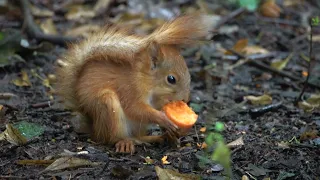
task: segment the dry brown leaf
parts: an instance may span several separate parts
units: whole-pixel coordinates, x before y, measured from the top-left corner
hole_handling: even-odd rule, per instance
[[[202,129],[201,127],[199,131],[203,133],[206,132],[206,127],[202,127]]]
[[[282,10],[281,9],[275,2],[274,0],[269,0],[267,1],[261,5],[260,9],[260,13],[264,16],[266,17],[277,18],[279,17]]]
[[[235,147],[244,145],[243,137],[241,135],[241,137],[227,144],[228,147]]]
[[[31,5],[31,11],[32,15],[39,17],[51,17],[55,14],[53,12],[47,9],[41,8],[41,9],[33,5]]]
[[[47,19],[40,24],[41,29],[42,29],[45,34],[57,34],[57,30],[54,24],[52,19],[50,18]]]
[[[265,54],[269,53],[269,51],[259,46],[247,46],[243,48],[240,52],[246,55],[259,54]]]
[[[169,169],[163,169],[158,166],[155,166],[156,173],[159,179],[160,180],[200,180],[200,176],[199,175],[189,174],[182,174],[173,170]]]
[[[79,167],[86,166],[97,166],[101,164],[100,162],[94,162],[84,159],[82,159],[74,157],[63,157],[56,160],[45,169],[44,171],[52,171],[64,169],[69,168]]]
[[[21,73],[21,78],[16,79],[11,82],[17,86],[31,86],[31,83],[28,76],[27,72],[23,70]]]
[[[113,0],[98,0],[95,5],[93,9],[94,9],[95,15],[97,15],[101,14],[106,11],[112,1]]]
[[[272,103],[272,97],[266,94],[265,94],[261,96],[245,96],[244,99],[249,101],[254,105],[267,105]]]
[[[165,164],[170,164],[169,160],[168,162],[167,159],[168,156],[165,156],[161,159],[162,163],[162,164],[167,165]]]
[[[155,161],[148,156],[145,158],[144,159],[147,164],[153,164],[154,162]]]
[[[102,28],[98,25],[91,24],[87,24],[82,26],[81,26],[67,30],[65,33],[65,35],[70,36],[76,37],[78,36],[85,37],[85,38],[92,34],[92,33],[96,32]]]
[[[209,146],[204,142],[202,143],[197,143],[197,146],[202,149],[205,149]]]
[[[91,9],[85,6],[77,4],[73,5],[69,8],[68,13],[64,16],[69,20],[74,20],[89,19],[94,17],[95,16],[95,12]]]
[[[47,166],[53,163],[55,161],[53,160],[19,160],[18,159],[17,164],[22,165],[42,165]]]
[[[237,52],[240,53],[248,44],[248,39],[240,39],[240,41],[239,39],[235,45],[234,45],[232,49]],[[233,53],[227,50],[226,52],[225,50],[225,55],[232,55]]]
[[[6,140],[12,144],[17,145],[22,145],[27,143],[27,139],[23,136],[22,136],[20,132],[10,124],[7,124],[6,126],[6,130],[0,134],[0,140]]]

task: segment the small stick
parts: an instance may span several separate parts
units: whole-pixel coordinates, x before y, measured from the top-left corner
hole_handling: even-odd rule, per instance
[[[19,0],[21,10],[22,10],[24,18],[24,25],[26,29],[28,35],[31,37],[41,41],[48,41],[57,44],[65,46],[67,42],[73,42],[77,40],[78,40],[78,38],[72,37],[60,36],[54,35],[44,34],[35,23],[29,7],[29,3],[28,0]]]
[[[316,58],[312,57],[312,49],[313,49],[312,45],[312,41],[313,25],[311,23],[311,19],[310,22],[310,32],[309,49],[309,56],[310,58],[308,64],[308,74],[304,83],[304,85],[299,96],[298,97],[295,102],[295,103],[297,106],[298,102],[302,100],[302,97],[308,85],[309,78],[311,73],[311,64],[315,59]]]

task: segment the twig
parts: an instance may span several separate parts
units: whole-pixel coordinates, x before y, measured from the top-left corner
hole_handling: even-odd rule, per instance
[[[298,102],[302,100],[302,97],[308,85],[309,77],[310,79],[311,69],[311,64],[315,58],[313,57],[312,56],[312,49],[313,49],[312,45],[312,41],[313,25],[311,23],[311,19],[310,21],[310,32],[309,49],[309,59],[310,57],[308,64],[308,74],[304,83],[304,85],[299,96],[298,97],[295,102],[296,106],[298,103]]]
[[[280,19],[276,18],[278,19],[273,18],[261,17],[263,16],[256,15],[257,18],[262,21],[271,23],[282,24],[294,26],[298,26],[301,27],[301,24],[295,21],[290,20]]]
[[[247,8],[242,7],[240,8],[239,8],[236,10],[232,12],[223,18],[216,24],[215,29],[217,29],[221,26],[226,23],[231,19],[233,19],[237,16],[244,12],[246,9]]]
[[[24,18],[24,25],[26,29],[28,35],[33,38],[40,41],[48,41],[57,44],[65,46],[67,42],[73,42],[78,40],[78,38],[72,37],[60,36],[54,35],[44,34],[35,23],[29,7],[29,3],[28,0],[19,0],[21,10],[22,10]]]
[[[303,83],[304,81],[303,79],[290,74],[283,71],[278,70],[262,63],[258,61],[254,61],[251,59],[249,59],[248,64],[249,64],[258,68],[274,73],[284,77],[286,77],[292,80],[297,81],[300,83]],[[229,49],[227,50],[238,56],[244,59],[249,58],[237,52],[232,49]],[[315,84],[308,82],[306,82],[308,86],[315,88],[316,88],[320,89],[320,85]]]

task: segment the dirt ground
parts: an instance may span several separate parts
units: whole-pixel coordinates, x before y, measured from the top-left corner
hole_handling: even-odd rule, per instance
[[[304,18],[309,10],[314,18],[319,16],[320,9],[313,0],[292,7],[282,6],[283,11],[281,16],[272,20],[250,12],[243,12],[221,24],[210,42],[203,45],[182,50],[192,76],[191,89],[191,102],[199,116],[197,123],[187,136],[181,138],[179,146],[165,144],[139,145],[134,155],[115,154],[115,148],[93,143],[88,135],[76,133],[74,126],[71,122],[72,116],[70,111],[65,110],[55,94],[50,100],[50,90],[36,74],[43,78],[47,78],[49,74],[54,74],[57,60],[67,48],[52,42],[50,51],[35,53],[35,49],[29,48],[27,52],[23,51],[17,52],[25,60],[3,65],[0,71],[1,84],[0,93],[11,93],[16,95],[8,99],[1,98],[0,103],[3,107],[1,113],[0,132],[4,132],[8,123],[14,124],[23,121],[31,122],[44,127],[44,132],[24,145],[15,145],[6,141],[0,141],[0,179],[159,179],[154,166],[169,169],[174,169],[181,173],[200,175],[204,179],[224,179],[223,168],[213,161],[204,165],[198,157],[211,154],[213,149],[200,147],[215,121],[224,122],[225,128],[222,134],[227,144],[243,136],[243,145],[231,147],[231,163],[233,179],[240,179],[244,174],[251,179],[304,179],[309,180],[320,179],[320,132],[320,112],[318,108],[308,113],[293,103],[303,89],[304,72],[308,72],[308,62],[304,60],[301,55],[309,56],[309,33]],[[66,150],[73,152],[88,151],[91,156],[86,156],[87,159],[103,163],[96,166],[87,166],[42,172],[47,167],[43,165],[23,165],[16,163],[20,160],[50,160],[61,154]],[[227,68],[242,60],[237,52],[226,55],[221,52],[221,48],[230,49],[241,39],[247,39],[250,45],[255,45],[268,50],[266,57],[256,58],[231,69]],[[317,86],[307,86],[303,98],[305,99],[318,92],[320,83],[319,40],[313,42],[313,54],[315,62],[309,81]],[[26,35],[26,31],[21,31],[23,16],[16,11],[15,15],[4,15],[6,24],[3,28],[16,30],[26,37],[35,47],[40,42]],[[292,75],[288,77],[283,74],[266,69],[273,60],[287,58],[293,52],[292,58],[281,72]],[[257,105],[247,102],[243,103],[244,96],[262,96],[265,92],[272,97],[272,103],[267,105]],[[212,5],[221,5],[217,12],[226,17],[238,8],[211,1]],[[20,77],[23,70],[27,73],[32,86],[18,86],[11,82]],[[59,30],[75,25],[68,21],[61,20],[61,16],[55,16],[55,21]],[[193,1],[186,1],[179,6],[190,7],[195,6]],[[92,21],[106,22],[107,17],[99,16]],[[112,13],[123,13],[117,11],[117,3],[110,7]],[[320,34],[320,27],[314,27],[314,38]],[[161,160],[165,155],[170,164],[163,164]],[[34,1],[35,4],[47,5],[45,1]],[[159,133],[159,129],[155,128],[149,132],[155,134]],[[146,164],[146,157],[150,157],[154,161]],[[203,127],[207,127],[206,133],[199,130]]]

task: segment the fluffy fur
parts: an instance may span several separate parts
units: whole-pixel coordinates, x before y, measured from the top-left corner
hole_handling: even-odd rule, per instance
[[[100,142],[109,143],[114,143],[131,138],[150,139],[156,140],[155,138],[145,137],[145,126],[150,123],[157,123],[169,129],[173,126],[160,111],[162,106],[170,100],[183,100],[188,101],[189,97],[190,75],[184,60],[179,51],[179,46],[193,44],[204,38],[208,34],[213,22],[210,16],[202,15],[190,15],[179,17],[172,21],[166,23],[148,36],[140,36],[133,34],[129,31],[117,26],[108,26],[85,40],[79,43],[71,45],[67,53],[63,58],[63,65],[57,69],[58,80],[58,84],[57,88],[58,92],[64,99],[68,108],[81,113],[92,121],[92,131],[94,139]],[[166,80],[167,75],[174,75],[177,81],[176,85],[170,85]],[[131,145],[126,142],[122,147]]]

